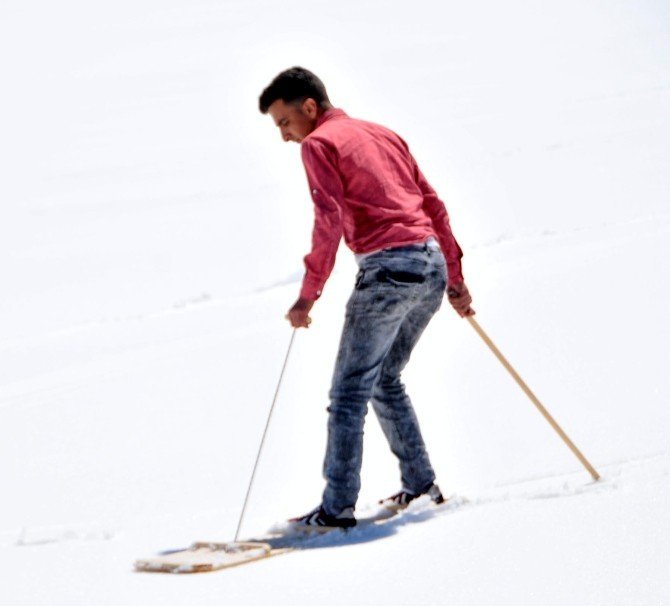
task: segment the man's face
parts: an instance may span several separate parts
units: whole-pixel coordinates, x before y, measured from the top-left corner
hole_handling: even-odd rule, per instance
[[[280,99],[275,101],[269,106],[268,111],[280,131],[283,140],[287,142],[291,141],[300,142],[315,129],[317,119],[318,111],[317,105],[314,99],[309,98],[301,103],[286,103]]]

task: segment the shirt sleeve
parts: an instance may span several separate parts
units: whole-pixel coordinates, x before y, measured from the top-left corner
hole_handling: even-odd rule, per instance
[[[464,255],[451,230],[449,218],[446,207],[420,170],[415,159],[411,156],[415,180],[424,197],[423,207],[426,213],[430,217],[437,235],[440,246],[447,262],[449,283],[454,284],[463,282],[461,258]]]
[[[343,188],[342,181],[337,169],[334,156],[325,145],[317,140],[309,139],[301,143],[301,154],[314,206],[314,222],[311,252],[303,258],[306,270],[300,294],[301,299],[316,300],[321,295],[324,285],[332,271],[342,234],[342,225],[341,212],[343,197]]]

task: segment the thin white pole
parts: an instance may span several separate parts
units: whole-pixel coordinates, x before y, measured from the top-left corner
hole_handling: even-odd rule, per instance
[[[262,436],[256,459],[251,476],[235,535],[234,541],[237,542],[239,537],[240,532],[247,507],[253,484],[263,448],[270,424],[271,418],[273,413],[280,389],[297,329],[294,329],[291,336],[282,368],[273,399]]]

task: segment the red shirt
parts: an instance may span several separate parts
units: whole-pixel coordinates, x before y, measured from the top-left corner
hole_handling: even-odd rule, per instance
[[[341,109],[328,109],[318,120],[315,130],[302,140],[301,152],[314,205],[315,215],[311,252],[304,258],[306,270],[300,296],[309,300],[317,300],[332,270],[341,236],[354,254],[424,242],[433,235],[437,238],[447,262],[450,283],[463,282],[460,259],[462,252],[451,231],[446,208],[420,171],[406,144],[397,134],[382,126],[351,118]]]

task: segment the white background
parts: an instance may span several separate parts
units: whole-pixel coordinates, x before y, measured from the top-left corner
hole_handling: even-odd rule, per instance
[[[664,1],[468,2],[299,2],[138,0],[109,2],[0,2],[0,424],[0,601],[13,605],[289,603],[564,604],[662,604],[670,600],[668,576],[670,392],[668,298],[670,211],[670,13]],[[362,544],[310,550],[236,570],[185,578],[134,574],[133,560],[198,539],[231,540],[290,333],[283,315],[297,295],[313,217],[297,145],[283,143],[270,118],[257,112],[257,96],[277,72],[298,63],[324,79],[334,104],[354,116],[386,124],[403,136],[449,209],[479,320],[604,478],[595,486],[468,326],[445,305],[421,342],[405,375],[441,486],[471,502],[420,524],[395,524],[390,536]],[[334,273],[313,313],[313,327],[298,334],[242,534],[252,537],[289,516],[303,513],[319,503],[328,386],[346,299],[356,270],[344,245]],[[367,426],[361,509],[399,488],[396,467],[371,414]]]

